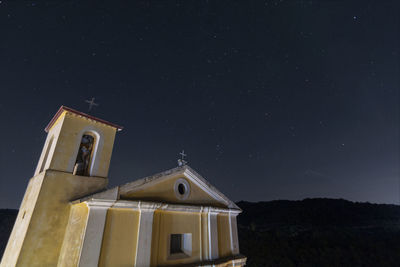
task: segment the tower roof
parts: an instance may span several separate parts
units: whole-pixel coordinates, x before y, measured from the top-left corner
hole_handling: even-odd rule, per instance
[[[86,118],[92,120],[108,125],[117,129],[117,131],[121,131],[123,128],[123,127],[118,125],[104,120],[90,115],[73,109],[65,106],[61,106],[57,112],[46,127],[45,130],[47,133],[54,124],[62,113],[65,111],[73,113],[79,116],[85,117]]]

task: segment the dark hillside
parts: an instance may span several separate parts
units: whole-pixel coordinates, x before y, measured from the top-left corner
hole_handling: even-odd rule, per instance
[[[266,202],[260,202],[254,203],[242,201],[237,203],[243,210],[239,218],[241,224],[248,225],[252,223],[262,227],[270,227],[276,224],[296,224],[318,226],[367,226],[372,224],[385,222],[390,223],[397,223],[400,219],[400,207],[395,205],[362,203],[356,203],[341,199],[330,199],[321,198],[317,199],[305,199],[301,201],[292,201],[282,200]]]
[[[243,209],[243,213],[238,217],[238,224],[241,253],[248,257],[248,266],[396,266],[400,266],[400,207],[393,205],[383,205],[364,203],[356,203],[339,199],[306,199],[302,201],[275,201],[254,203],[244,202],[236,203]]]
[[[10,234],[16,218],[18,211],[19,210],[5,209],[1,210],[0,208],[0,255],[2,256],[8,240]]]

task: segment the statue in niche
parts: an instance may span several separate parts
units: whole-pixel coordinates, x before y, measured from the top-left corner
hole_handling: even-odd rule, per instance
[[[78,153],[76,161],[74,168],[73,174],[76,175],[86,176],[90,176],[89,167],[90,169],[90,164],[94,142],[94,137],[86,134],[82,136],[81,142]]]

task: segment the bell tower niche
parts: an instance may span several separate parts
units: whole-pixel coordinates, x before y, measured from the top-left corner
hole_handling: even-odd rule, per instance
[[[122,127],[80,112],[64,106],[62,106],[45,129],[48,135],[35,172],[35,176],[46,170],[55,170],[70,173],[81,176],[91,176],[107,178],[111,155],[113,145],[116,131],[122,130]]]
[[[11,234],[1,261],[0,267],[17,266],[39,267],[44,266],[57,266],[59,256],[66,227],[70,214],[71,203],[75,200],[106,189],[108,182],[108,174],[112,151],[116,132],[121,131],[122,127],[106,121],[64,106],[62,105],[45,129],[47,136],[34,176],[30,179]]]
[[[85,133],[82,137],[78,152],[77,158],[74,167],[73,175],[77,175],[90,176],[90,167],[92,162],[93,154],[93,148],[95,144],[95,137],[89,133]]]

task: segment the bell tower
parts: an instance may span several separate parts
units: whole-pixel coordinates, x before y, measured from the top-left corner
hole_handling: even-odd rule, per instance
[[[103,120],[80,112],[67,107],[62,106],[44,130],[48,133],[44,147],[35,172],[35,176],[47,169],[60,171],[70,173],[78,174],[84,176],[89,176],[107,178],[113,145],[116,131],[122,130],[122,127]]]
[[[122,130],[120,126],[61,105],[58,111],[45,129],[48,134],[37,166],[34,175],[30,180],[26,191],[15,223],[0,265],[1,267],[16,266],[56,266],[69,216],[71,201],[105,189],[108,183],[108,171],[116,132]]]

